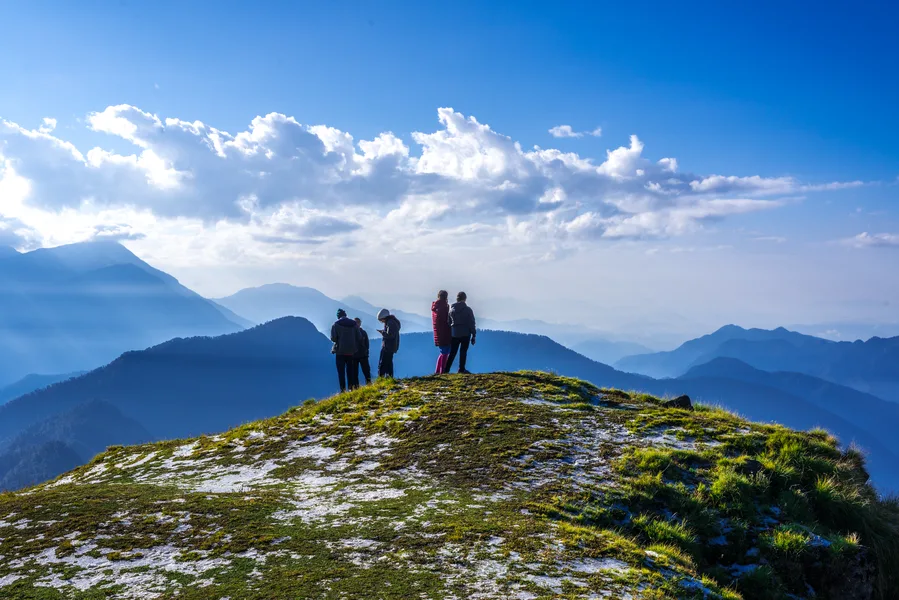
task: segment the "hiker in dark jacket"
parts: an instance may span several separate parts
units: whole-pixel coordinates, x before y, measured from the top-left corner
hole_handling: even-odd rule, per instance
[[[457,302],[450,307],[449,314],[449,322],[451,330],[451,348],[444,372],[449,373],[458,350],[459,356],[459,373],[468,374],[466,367],[466,361],[469,344],[474,345],[476,341],[476,323],[473,311],[466,303],[467,295],[463,292],[459,292],[456,298]]]
[[[378,320],[384,325],[384,328],[377,331],[382,334],[382,345],[378,369],[378,373],[379,377],[388,377],[392,378],[394,375],[394,367],[393,362],[394,354],[399,350],[400,330],[401,324],[397,318],[389,313],[388,309],[381,309],[377,316]]]
[[[439,350],[435,373],[440,374],[446,372],[446,366],[448,357],[450,353],[452,340],[451,329],[449,323],[449,315],[448,292],[444,290],[439,290],[436,301],[432,302],[432,322],[435,345]]]
[[[360,329],[353,320],[349,319],[345,310],[341,308],[337,312],[338,320],[332,325],[330,338],[333,343],[332,353],[336,355],[336,363],[340,388],[341,392],[346,391],[348,383],[350,389],[358,388],[358,373],[355,367],[355,354],[362,345],[362,340]]]
[[[362,327],[362,320],[358,317],[354,319],[361,334],[362,341],[361,346],[357,351],[355,355],[355,364],[353,368],[357,382],[359,381],[358,376],[359,366],[366,381],[366,385],[371,383],[371,373],[369,357],[370,355],[370,341],[367,333]]]

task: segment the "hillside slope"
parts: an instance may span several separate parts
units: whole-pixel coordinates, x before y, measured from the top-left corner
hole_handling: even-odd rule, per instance
[[[53,478],[63,472],[85,463],[112,444],[126,444],[145,443],[154,440],[152,436],[137,423],[125,417],[114,407],[104,402],[93,400],[80,405],[69,411],[55,415],[28,428],[13,438],[5,442],[0,441],[0,491],[30,486]]]
[[[329,341],[303,318],[290,317],[232,334],[214,337],[178,338],[142,351],[127,352],[109,364],[79,377],[59,383],[0,405],[0,442],[41,420],[90,400],[102,400],[116,407],[126,416],[137,421],[157,439],[221,431],[244,422],[283,412],[299,398],[324,397],[337,387]]]
[[[864,429],[899,453],[899,440],[896,435],[896,426],[899,422],[899,405],[860,391],[801,373],[759,370],[734,358],[717,358],[710,362],[693,368],[679,379],[683,380],[700,377],[722,377],[732,380],[749,382],[775,388],[802,398]]]
[[[183,286],[173,277],[150,266],[119,244],[111,242],[87,242],[0,256],[0,385],[10,383],[30,373],[60,373],[90,369],[109,361],[125,351],[147,347],[177,336],[222,334],[241,330],[242,326],[230,320],[222,309]]]
[[[824,432],[799,433],[777,426],[752,424],[715,409],[668,409],[651,397],[601,390],[582,382],[536,372],[387,381],[211,437],[115,448],[50,484],[0,497],[0,591],[4,598],[73,598],[362,598],[594,598],[603,597],[764,599],[810,596],[859,600],[895,597],[899,512],[894,504],[880,502],[866,483],[862,458],[854,452],[842,453]]]
[[[0,406],[8,401],[18,397],[66,380],[82,375],[84,372],[74,372],[72,373],[45,375],[39,374],[30,374],[17,381],[5,386],[0,387]]]

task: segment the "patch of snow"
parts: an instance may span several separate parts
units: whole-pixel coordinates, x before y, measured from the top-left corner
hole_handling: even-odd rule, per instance
[[[10,574],[0,577],[0,588],[13,584],[16,581],[23,578],[25,576],[14,574]]]
[[[338,452],[335,449],[319,445],[311,444],[302,444],[302,442],[294,442],[289,446],[287,451],[284,456],[284,460],[293,460],[306,458],[315,460],[319,462],[330,458]]]
[[[198,442],[194,442],[189,444],[185,444],[176,448],[172,453],[172,457],[177,458],[186,458],[192,456],[194,452],[199,446]]]
[[[351,538],[340,540],[340,545],[345,548],[362,549],[374,548],[381,545],[379,542],[372,540],[361,538]]]
[[[559,408],[560,404],[542,399],[543,398],[534,397],[520,400],[519,402],[526,405],[543,406],[550,406],[555,408]]]
[[[51,548],[29,558],[49,572],[35,582],[35,586],[61,589],[72,588],[82,591],[109,583],[121,584],[125,586],[124,598],[146,598],[154,596],[163,591],[168,582],[163,572],[179,573],[185,575],[198,576],[208,571],[228,565],[228,561],[222,558],[205,558],[189,561],[178,561],[183,549],[168,545],[134,550],[142,556],[126,560],[111,560],[105,557],[97,558],[87,554],[95,550],[102,554],[108,554],[112,550],[99,548],[93,543],[89,543],[76,550],[73,554],[62,557],[56,556],[56,548]],[[64,565],[69,572],[73,567],[79,570],[67,574],[65,579],[51,570],[54,565]],[[145,572],[133,572],[142,568]]]
[[[136,458],[132,456],[132,461],[127,460],[117,464],[116,467],[120,469],[130,469],[135,468],[147,463],[156,456],[157,452],[153,451],[144,456],[138,455]],[[91,475],[89,473],[85,475]]]
[[[604,571],[611,571],[621,573],[628,571],[631,568],[628,564],[620,560],[612,558],[586,558],[564,564],[573,571],[592,574]]]

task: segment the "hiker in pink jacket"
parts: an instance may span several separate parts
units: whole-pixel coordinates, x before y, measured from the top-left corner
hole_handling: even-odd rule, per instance
[[[432,302],[432,321],[435,345],[439,350],[439,355],[437,360],[435,373],[439,374],[447,372],[447,361],[450,353],[452,341],[452,336],[449,321],[449,315],[448,292],[444,290],[439,290],[436,301]]]

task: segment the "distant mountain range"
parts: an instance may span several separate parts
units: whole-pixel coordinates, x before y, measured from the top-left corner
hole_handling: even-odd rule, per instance
[[[332,298],[313,288],[295,286],[282,283],[274,283],[252,288],[247,288],[227,297],[216,299],[215,302],[254,322],[262,323],[288,316],[301,316],[309,321],[321,332],[329,335],[330,329],[336,318],[337,308],[345,308],[351,317],[362,319],[364,328],[372,335],[380,326],[375,316],[380,309],[355,296],[340,300]],[[398,311],[399,318],[403,323],[403,332],[431,330],[430,321],[423,317]]]
[[[311,321],[319,331],[328,334],[334,321],[337,308],[342,307],[348,311],[350,317],[360,317],[363,321],[363,327],[373,336],[379,327],[375,316],[381,308],[386,308],[402,322],[402,332],[431,332],[430,299],[423,300],[422,314],[372,304],[357,294],[339,300],[332,298],[313,288],[277,283],[241,290],[231,296],[215,299],[217,303],[252,321],[264,322],[287,316],[301,316]],[[652,351],[648,347],[631,342],[607,340],[601,332],[581,325],[559,324],[532,319],[502,320],[481,317],[475,307],[479,329],[507,331],[548,336],[594,360],[605,363],[612,363],[625,356]]]
[[[0,405],[0,447],[35,425],[96,399],[109,405],[145,429],[153,439],[176,438],[220,431],[247,421],[277,414],[310,398],[321,398],[337,391],[336,371],[328,340],[306,319],[288,316],[235,334],[206,338],[176,339],[143,351],[128,352],[106,366]],[[469,370],[480,372],[529,369],[549,371],[585,379],[602,386],[644,391],[658,395],[690,394],[694,399],[722,405],[757,420],[778,422],[805,430],[822,425],[846,443],[856,441],[869,455],[869,465],[876,482],[883,490],[899,490],[899,439],[892,435],[892,426],[898,422],[895,404],[814,377],[789,373],[767,373],[733,359],[717,359],[693,369],[678,378],[660,379],[624,372],[594,361],[543,336],[484,330],[469,354]],[[404,334],[396,363],[398,377],[432,374],[437,354],[430,332]],[[372,347],[371,365],[376,368],[379,343],[375,337]],[[48,464],[45,451],[41,463]]]
[[[240,317],[187,289],[171,276],[148,265],[117,242],[87,242],[23,253],[8,249],[0,254],[0,385],[6,385],[31,373],[63,373],[88,369],[106,363],[125,351],[149,346],[177,336],[190,335],[216,335],[240,330],[245,325]]]
[[[175,438],[219,431],[246,421],[278,413],[311,397],[324,397],[334,390],[336,378],[331,375],[336,372],[330,352],[330,342],[305,319],[290,317],[232,334],[215,337],[178,338],[142,351],[128,351],[109,364],[79,377],[33,392],[0,406],[0,442],[44,419],[91,400],[100,400],[113,406],[148,430],[154,439]]]
[[[378,307],[368,302],[358,295],[353,295],[343,298],[342,303],[350,309],[371,315],[377,315],[381,308],[386,308],[401,321],[403,331],[408,332],[432,331],[432,321],[430,315],[426,316],[388,307]]]
[[[83,372],[76,372],[72,373],[49,375],[31,374],[27,375],[21,379],[10,384],[0,388],[0,405],[18,397],[51,385],[83,374]]]
[[[891,323],[872,323],[843,321],[841,322],[829,322],[809,324],[786,325],[787,329],[801,333],[835,341],[846,341],[865,340],[875,337],[889,338],[899,336],[899,321]]]
[[[638,355],[623,358],[615,364],[617,368],[656,377],[677,377],[692,368],[722,357],[736,359],[762,371],[785,371],[802,373],[864,391],[899,402],[899,337],[889,338],[874,337],[866,341],[837,342],[793,332],[783,328],[772,330],[746,329],[733,325],[728,325],[708,335],[689,341],[672,351]]]

